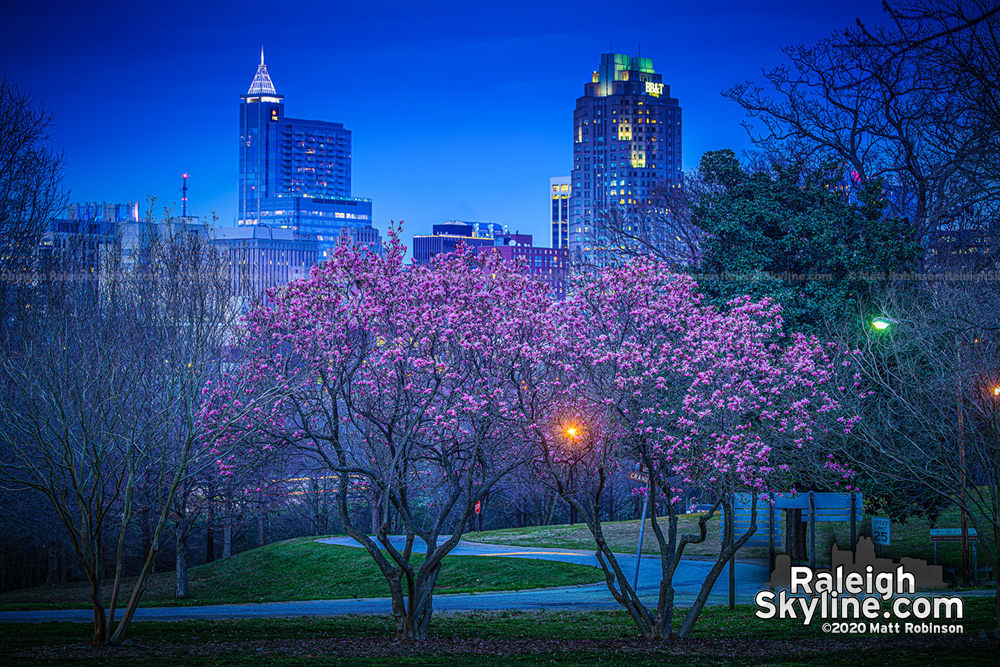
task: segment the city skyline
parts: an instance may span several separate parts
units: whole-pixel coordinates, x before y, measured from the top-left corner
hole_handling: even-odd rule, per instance
[[[270,73],[295,105],[295,116],[340,122],[353,131],[353,190],[373,200],[374,225],[384,232],[390,220],[405,220],[404,239],[429,232],[432,225],[451,219],[498,222],[541,239],[550,238],[548,178],[568,174],[572,166],[572,107],[601,53],[621,52],[648,56],[685,109],[683,168],[691,169],[705,150],[749,147],[741,110],[718,93],[781,62],[780,46],[812,42],[861,19],[869,24],[884,19],[878,0],[804,9],[787,2],[760,3],[753,7],[727,1],[706,9],[687,4],[652,9],[614,21],[614,11],[595,3],[505,8],[503,14],[448,3],[421,12],[409,5],[307,7],[295,4],[279,15],[268,5],[250,3],[238,15],[211,3],[146,8],[125,4],[83,9],[68,3],[6,9],[0,51],[3,72],[55,113],[52,145],[66,154],[65,184],[73,201],[130,201],[155,195],[158,205],[180,204],[181,173],[190,173],[190,213],[206,218],[215,210],[219,226],[235,225],[238,201],[238,118],[233,100],[245,91],[264,46]]]

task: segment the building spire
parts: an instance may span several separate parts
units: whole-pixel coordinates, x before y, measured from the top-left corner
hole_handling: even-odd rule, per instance
[[[261,61],[247,94],[250,95],[263,95],[278,96],[266,68],[264,61],[263,45],[261,51]]]

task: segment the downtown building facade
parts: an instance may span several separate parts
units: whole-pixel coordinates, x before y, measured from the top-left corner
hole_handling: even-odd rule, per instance
[[[506,229],[498,223],[471,222],[453,220],[433,225],[431,235],[414,235],[412,246],[412,260],[414,264],[425,264],[430,262],[436,254],[453,252],[461,244],[476,248],[493,247],[496,238],[506,234]]]
[[[64,273],[68,275],[97,274],[100,268],[102,253],[105,246],[115,241],[124,229],[142,222],[139,203],[111,204],[105,202],[69,203],[63,216],[51,220],[41,238],[39,250],[39,269],[44,273]]]
[[[241,301],[241,307],[245,309],[263,297],[266,290],[295,280],[307,278],[311,268],[319,259],[317,241],[295,240],[293,230],[258,225],[240,227],[216,228],[212,243],[219,252],[223,270],[227,272],[233,288],[233,294]]]
[[[608,236],[602,227],[609,218],[627,226],[630,217],[645,214],[653,203],[651,193],[658,184],[680,184],[682,177],[681,154],[681,107],[654,68],[652,59],[613,53],[602,54],[600,67],[585,85],[583,96],[577,99],[574,120],[573,168],[571,172],[568,223],[568,245],[571,262],[576,266],[601,266],[616,249],[608,247]]]
[[[551,229],[551,248],[568,248],[568,237],[569,201],[571,189],[571,180],[569,176],[550,178],[550,189],[551,211],[550,219]]]
[[[413,237],[413,264],[429,263],[435,255],[454,251],[461,244],[475,248],[480,252],[498,252],[504,260],[522,262],[526,272],[533,280],[547,284],[557,298],[565,297],[569,270],[568,251],[564,248],[536,247],[531,234],[512,233],[498,223],[481,223],[457,221],[449,221],[433,226],[431,235]]]
[[[525,270],[532,280],[546,284],[557,299],[562,299],[566,295],[569,272],[568,250],[564,248],[533,246],[533,235],[515,233],[500,237],[495,241],[492,251],[499,252],[503,260],[523,262]],[[488,253],[489,249],[484,249],[480,251]]]
[[[343,228],[372,228],[372,203],[370,199],[352,197],[351,170],[351,132],[340,123],[292,118],[285,115],[284,97],[278,94],[267,71],[262,52],[260,65],[246,94],[241,95],[240,121],[238,226],[264,226],[292,230],[294,240],[317,241],[322,261],[328,250],[335,246]],[[368,231],[359,233],[366,238],[371,235]]]

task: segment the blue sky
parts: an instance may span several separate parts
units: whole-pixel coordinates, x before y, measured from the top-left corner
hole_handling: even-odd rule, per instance
[[[389,220],[405,219],[404,237],[429,232],[431,225],[449,219],[496,221],[536,236],[535,244],[548,245],[548,178],[570,173],[573,107],[604,51],[649,56],[683,109],[683,163],[691,169],[706,150],[749,147],[739,108],[719,92],[781,62],[781,46],[813,42],[860,19],[870,24],[884,19],[880,0],[830,2],[612,2],[324,3],[246,1],[238,4],[178,1],[168,3],[114,2],[61,2],[9,3],[0,12],[0,70],[54,111],[53,145],[66,153],[66,183],[73,201],[125,202],[155,196],[161,205],[180,201],[181,173],[190,172],[190,210],[200,216],[219,215],[219,225],[233,224],[237,206],[239,98],[253,78],[263,44],[270,74],[290,116],[341,122],[353,132],[353,196],[373,198],[375,224],[384,231]]]

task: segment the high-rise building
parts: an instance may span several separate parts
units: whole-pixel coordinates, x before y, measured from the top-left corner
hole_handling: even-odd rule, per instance
[[[607,241],[598,223],[609,213],[616,212],[626,216],[644,212],[651,203],[650,194],[653,187],[662,182],[679,183],[681,178],[681,108],[649,58],[610,53],[602,55],[600,68],[585,86],[584,95],[577,100],[574,116],[574,160],[571,181],[568,246],[573,264],[593,265],[601,263]]]
[[[351,197],[351,132],[340,123],[292,118],[285,115],[284,98],[277,93],[266,68],[262,51],[260,65],[247,93],[241,96],[240,113],[240,169],[238,226],[265,224],[270,227],[292,229],[296,239],[316,240],[321,250],[335,246],[343,227],[372,227],[372,200]]]
[[[248,304],[262,297],[266,289],[282,285],[294,280],[308,277],[311,268],[318,260],[317,241],[294,240],[292,230],[256,225],[250,227],[216,228],[212,242],[221,253],[223,265],[229,274],[235,295]]]
[[[428,263],[437,254],[449,252],[454,252],[458,245],[463,243],[472,247],[493,247],[495,238],[507,232],[499,223],[469,222],[455,220],[433,225],[431,235],[417,235],[413,237],[412,251],[414,264]]]
[[[67,206],[65,216],[51,220],[41,238],[39,267],[42,273],[85,274],[97,274],[100,270],[102,247],[114,242],[124,228],[131,224],[139,224],[141,220],[139,202],[130,202],[126,204],[93,203],[74,203]]]
[[[568,248],[568,220],[569,213],[570,177],[550,177],[551,223],[551,248]]]

